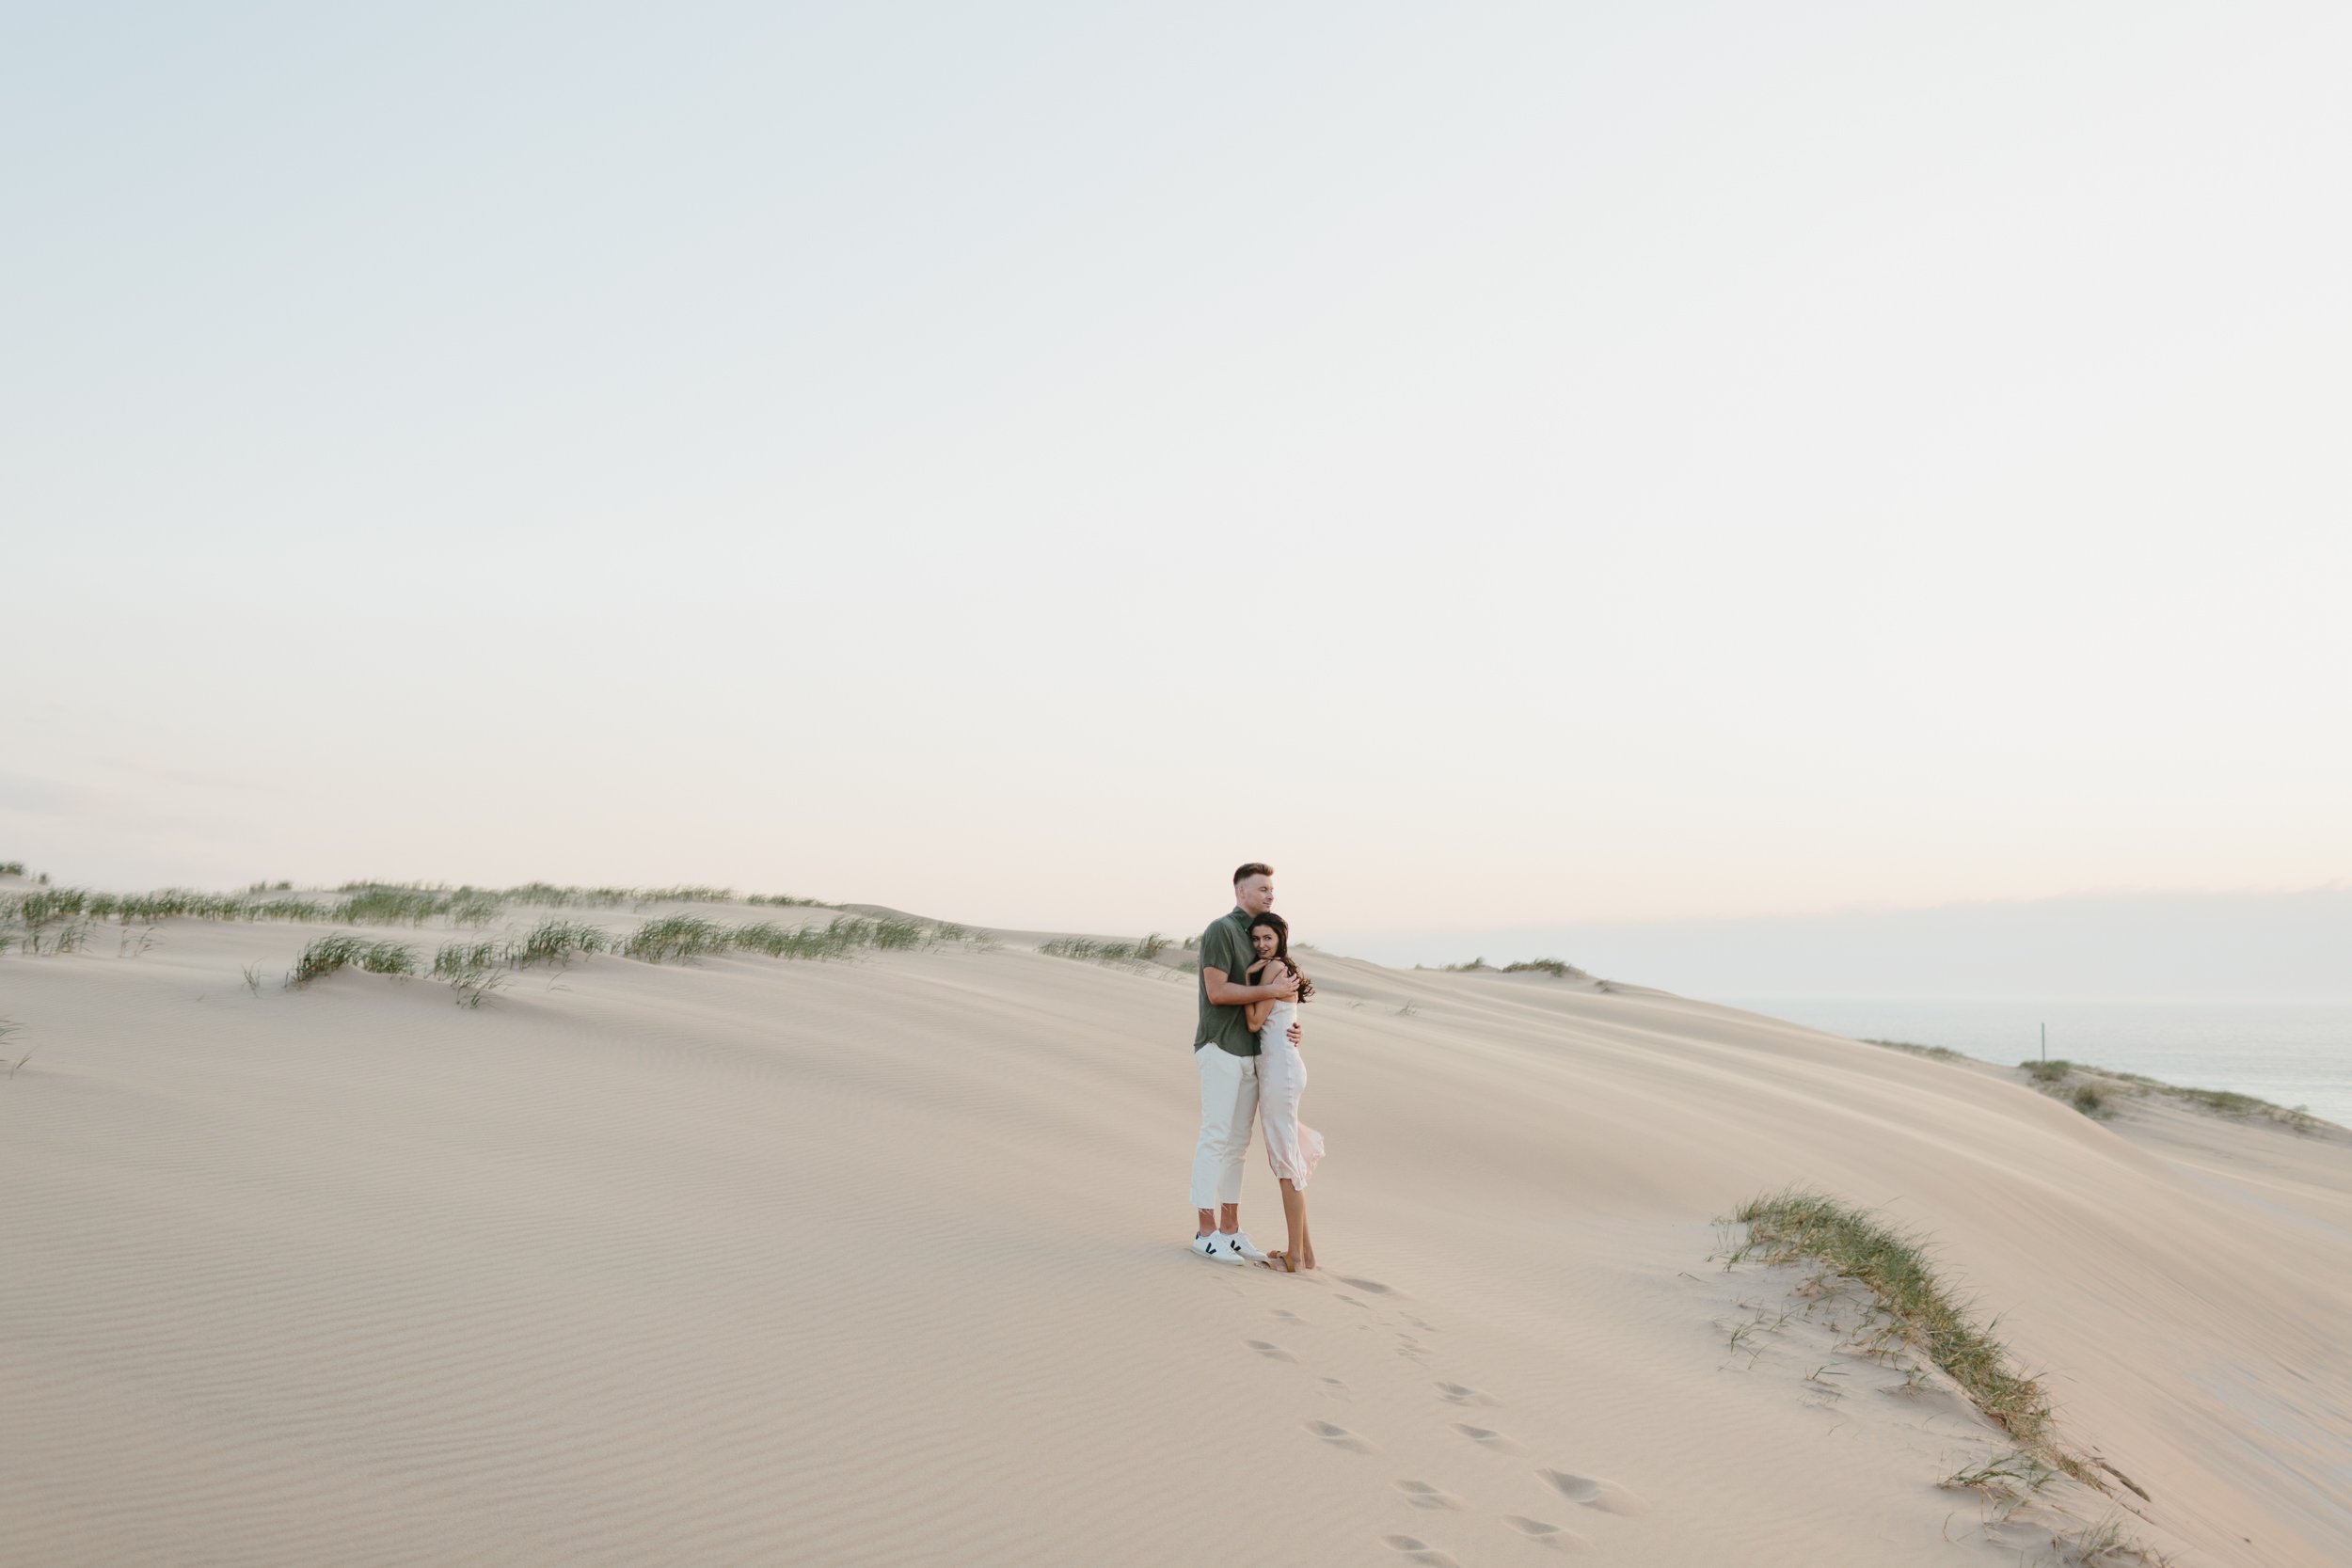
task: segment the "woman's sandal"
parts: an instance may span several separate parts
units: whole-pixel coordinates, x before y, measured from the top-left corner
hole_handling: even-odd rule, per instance
[[[1299,1272],[1296,1264],[1284,1250],[1277,1249],[1266,1254],[1268,1265],[1288,1273]]]

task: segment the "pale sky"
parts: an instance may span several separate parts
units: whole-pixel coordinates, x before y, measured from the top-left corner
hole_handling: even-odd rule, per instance
[[[835,6],[79,7],[12,18],[0,49],[0,855],[100,886],[327,879],[714,881],[1010,925],[1120,931],[1215,914],[1236,861],[1269,859],[1302,927],[1366,933],[1728,917],[2157,890],[2296,890],[2352,878],[2352,8],[2135,3],[2066,6]]]

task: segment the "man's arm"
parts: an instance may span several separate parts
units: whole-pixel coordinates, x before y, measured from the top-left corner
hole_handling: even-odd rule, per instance
[[[1293,999],[1295,995],[1298,982],[1295,975],[1288,974],[1269,984],[1258,986],[1237,985],[1231,981],[1225,969],[1204,965],[1201,972],[1207,998],[1215,1006],[1247,1006],[1255,1002]]]

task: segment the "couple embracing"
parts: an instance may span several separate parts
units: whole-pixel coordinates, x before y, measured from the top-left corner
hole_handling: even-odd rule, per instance
[[[1303,1191],[1325,1149],[1322,1136],[1297,1119],[1306,1078],[1296,1009],[1314,990],[1289,956],[1287,922],[1273,912],[1272,867],[1250,862],[1234,872],[1235,910],[1208,926],[1199,944],[1199,1021],[1194,1047],[1200,1088],[1200,1124],[1190,1182],[1198,1227],[1193,1251],[1220,1262],[1272,1266],[1295,1273],[1316,1267]],[[1261,1252],[1241,1227],[1238,1212],[1244,1163],[1255,1124],[1262,1121],[1270,1163],[1279,1182],[1288,1236],[1283,1251]]]

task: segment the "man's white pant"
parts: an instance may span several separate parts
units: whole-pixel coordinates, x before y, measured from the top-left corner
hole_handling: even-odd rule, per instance
[[[1241,1194],[1244,1165],[1259,1107],[1258,1057],[1234,1055],[1212,1041],[1195,1050],[1200,1086],[1201,1116],[1191,1181],[1192,1205],[1199,1210],[1237,1203]]]

